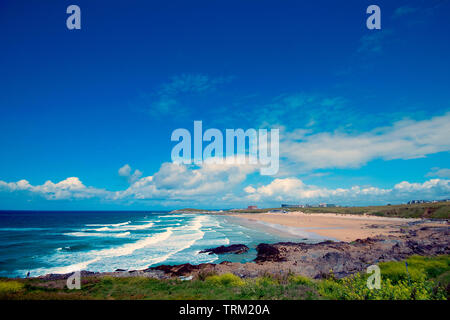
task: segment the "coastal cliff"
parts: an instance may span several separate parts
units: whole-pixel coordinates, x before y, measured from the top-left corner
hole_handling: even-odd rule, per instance
[[[256,247],[257,255],[253,262],[241,263],[223,262],[218,264],[208,263],[193,265],[189,263],[176,265],[162,265],[142,270],[117,270],[113,272],[93,272],[83,271],[82,275],[93,276],[133,277],[138,276],[162,279],[175,277],[192,278],[201,277],[206,274],[220,274],[231,273],[243,278],[253,278],[268,274],[279,275],[296,274],[316,279],[326,278],[332,273],[334,277],[341,278],[365,270],[370,265],[388,261],[398,261],[413,255],[431,256],[435,255],[450,254],[450,230],[447,224],[440,227],[424,227],[417,224],[400,230],[400,235],[379,236],[348,242],[335,242],[329,241],[313,244],[286,242],[271,244],[260,244]],[[68,278],[71,274],[58,275],[54,274],[48,274],[37,278],[44,280],[59,280]],[[226,248],[219,246],[219,250],[212,248],[207,251],[227,252]],[[232,244],[231,248],[244,248]],[[243,252],[237,249],[237,253]]]

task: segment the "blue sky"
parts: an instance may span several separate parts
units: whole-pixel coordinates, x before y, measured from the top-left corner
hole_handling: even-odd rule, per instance
[[[450,82],[449,1],[262,1],[135,1],[131,4],[121,1],[77,1],[52,2],[34,1],[2,1],[0,5],[0,149],[0,209],[166,209],[186,207],[229,208],[249,205],[274,206],[282,202],[307,203],[329,202],[345,205],[399,203],[415,198],[436,199],[450,198],[450,125]],[[193,120],[202,120],[204,128],[280,128],[280,173],[276,176],[261,176],[258,170],[248,166],[196,167],[171,164],[171,132],[177,128],[193,129]],[[381,7],[381,30],[367,30],[365,9],[372,3]],[[72,3],[81,7],[82,30],[67,30],[66,9]]]

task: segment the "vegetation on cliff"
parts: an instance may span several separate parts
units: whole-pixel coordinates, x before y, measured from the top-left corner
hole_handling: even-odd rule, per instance
[[[450,255],[444,255],[432,257],[413,256],[407,259],[408,267],[407,273],[405,261],[379,263],[381,274],[381,289],[369,290],[366,285],[368,274],[357,274],[341,279],[335,279],[332,271],[323,279],[316,280],[297,275],[276,276],[272,275],[266,275],[261,277],[243,279],[230,273],[221,275],[211,274],[200,274],[196,279],[189,281],[174,279],[161,280],[143,277],[119,277],[95,276],[82,278],[81,290],[68,290],[65,286],[65,280],[47,281],[36,279],[1,279],[0,284],[0,299],[218,299],[223,300],[246,299],[348,299],[352,300],[369,299],[405,300],[416,299],[448,299],[450,286]]]
[[[299,208],[287,208],[253,209],[232,210],[228,212],[241,213],[259,213],[266,212],[271,210],[280,209],[287,211],[300,211],[306,213],[326,213],[349,214],[355,214],[359,215],[364,214],[379,216],[390,217],[413,218],[444,219],[450,219],[450,202],[443,202],[415,204],[390,205],[380,206],[348,207],[321,207]]]

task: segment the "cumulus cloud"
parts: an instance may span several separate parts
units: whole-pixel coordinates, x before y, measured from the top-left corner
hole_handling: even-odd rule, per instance
[[[416,183],[405,181],[396,184],[391,188],[381,188],[370,186],[354,186],[350,188],[340,188],[332,189],[306,184],[296,177],[278,178],[265,185],[252,185],[242,186],[248,175],[258,170],[253,166],[238,164],[227,165],[205,164],[199,167],[195,167],[171,163],[164,163],[158,172],[151,176],[143,177],[134,182],[126,190],[112,191],[86,186],[76,177],[71,177],[57,183],[48,181],[41,185],[32,185],[26,180],[8,183],[0,180],[0,192],[25,192],[43,197],[48,200],[65,200],[97,198],[104,201],[121,202],[138,202],[144,200],[157,201],[162,204],[168,205],[182,202],[186,202],[209,206],[213,203],[218,204],[238,205],[243,203],[256,202],[261,205],[268,204],[278,204],[282,202],[304,203],[331,202],[342,204],[363,204],[372,203],[403,202],[413,199],[437,199],[448,198],[450,194],[450,180],[438,179],[431,179],[422,183]]]
[[[249,176],[258,173],[261,166],[239,162],[219,164],[207,161],[200,165],[188,165],[172,163],[163,163],[158,171],[150,176],[143,176],[139,169],[133,170],[128,163],[118,169],[118,174],[127,179],[130,184],[125,190],[111,191],[83,185],[78,177],[71,177],[56,183],[48,181],[41,185],[32,185],[26,180],[11,182],[0,181],[0,192],[19,192],[37,195],[49,200],[98,198],[107,201],[132,201],[149,200],[167,204],[177,201],[208,205],[219,203],[231,205],[251,201],[269,203],[276,203],[280,201],[334,201],[346,204],[395,201],[406,201],[413,198],[426,199],[448,198],[450,194],[449,180],[441,179],[432,179],[422,183],[403,181],[390,188],[381,188],[370,186],[356,186],[349,188],[330,189],[306,184],[291,172],[313,172],[317,169],[332,168],[357,168],[374,159],[386,160],[420,158],[432,153],[450,151],[450,112],[444,115],[420,121],[408,120],[398,121],[387,127],[380,127],[365,133],[351,134],[338,131],[333,132],[315,133],[311,130],[302,130],[286,131],[281,135],[280,150],[283,166],[293,170],[284,170],[283,175],[264,185],[252,185],[246,182]],[[433,178],[450,178],[450,169],[434,168],[426,175]],[[323,103],[336,103],[331,100]]]
[[[287,135],[280,143],[280,155],[284,157],[289,161],[301,165],[303,169],[342,168],[357,168],[374,159],[381,159],[386,160],[419,158],[431,154],[450,150],[450,125],[450,113],[422,121],[404,120],[396,122],[390,127],[378,128],[369,132],[352,135],[340,132],[311,134],[304,132],[297,136]]]
[[[287,178],[281,179],[277,178],[268,184],[257,187],[247,186],[244,190],[247,194],[246,198],[250,201],[279,202],[309,203],[321,201],[342,203],[346,204],[351,203],[384,202],[389,201],[406,201],[417,198],[420,199],[438,199],[447,197],[450,193],[450,180],[431,179],[423,183],[412,183],[405,181],[399,183],[388,189],[374,187],[360,186],[354,186],[350,188],[341,188],[333,189],[323,188],[312,185],[307,185],[301,180],[297,178]]]
[[[118,170],[119,175],[121,176],[128,177],[131,173],[131,167],[127,164],[126,164]]]
[[[142,175],[142,173],[141,171],[136,169],[133,174],[132,171],[131,167],[127,164],[126,164],[118,170],[118,174],[123,177],[127,178],[127,179],[129,183],[133,183],[139,179]]]
[[[426,176],[432,177],[449,178],[450,178],[450,169],[446,168],[442,168],[434,167],[436,168],[432,168],[432,169]]]
[[[128,164],[121,167],[118,171],[120,175],[130,180],[130,186],[124,190],[112,191],[85,186],[77,177],[71,177],[57,183],[48,181],[41,185],[32,185],[26,180],[21,180],[17,182],[10,182],[0,181],[0,192],[26,192],[32,195],[38,195],[50,200],[84,199],[95,198],[107,201],[123,201],[155,200],[167,202],[174,201],[197,201],[201,203],[209,203],[218,199],[233,195],[233,190],[246,179],[248,175],[258,170],[259,166],[243,163],[232,163],[218,164],[206,162],[199,166],[170,163],[163,163],[160,168],[154,175],[140,178],[141,173],[138,169],[133,172]]]
[[[27,192],[40,195],[49,200],[76,199],[84,199],[96,197],[107,197],[110,193],[103,189],[99,189],[92,187],[87,187],[76,177],[70,177],[57,183],[54,183],[50,180],[41,185],[32,186],[27,180],[21,180],[17,182],[12,182],[8,183],[0,180],[0,190],[12,192],[18,191]]]
[[[138,180],[134,183],[126,190],[114,193],[116,199],[130,198],[143,199],[183,199],[188,200],[194,197],[198,200],[214,199],[222,194],[231,192],[236,186],[244,181],[248,175],[254,172],[258,169],[258,165],[242,164],[237,163],[229,164],[204,163],[199,166],[179,164],[170,163],[163,163],[158,172],[150,177],[144,177]]]

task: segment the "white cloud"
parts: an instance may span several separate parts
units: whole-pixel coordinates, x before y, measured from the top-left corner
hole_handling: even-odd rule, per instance
[[[411,183],[404,181],[393,186],[393,188],[388,189],[373,187],[354,186],[350,188],[341,188],[333,189],[323,188],[312,185],[307,185],[297,178],[286,178],[282,179],[275,179],[267,185],[263,185],[256,188],[252,186],[247,186],[244,190],[248,194],[246,198],[251,201],[257,201],[270,202],[279,201],[299,203],[308,203],[320,201],[335,202],[347,204],[352,203],[399,201],[405,201],[416,198],[421,199],[437,199],[449,197],[450,192],[450,180],[431,179],[423,183]]]
[[[234,205],[251,202],[256,202],[261,205],[268,204],[274,205],[283,202],[305,203],[326,202],[333,202],[345,204],[355,204],[397,202],[402,202],[414,199],[435,199],[448,198],[450,194],[450,180],[432,179],[421,183],[401,182],[388,189],[366,186],[354,186],[350,188],[342,188],[330,189],[306,184],[301,180],[294,177],[282,179],[278,178],[265,185],[257,186],[249,185],[240,189],[241,184],[247,176],[258,169],[245,165],[221,165],[207,164],[196,168],[170,163],[164,163],[158,172],[151,176],[140,178],[125,190],[113,191],[86,186],[77,177],[71,177],[57,183],[48,181],[41,185],[32,185],[26,180],[8,183],[0,180],[0,192],[26,192],[41,196],[48,200],[64,200],[97,198],[104,201],[119,202],[138,202],[142,200],[148,200],[157,201],[164,205],[171,205],[182,202],[187,202],[207,206],[223,204]]]
[[[131,167],[127,164],[126,164],[118,170],[118,174],[121,176],[128,177],[131,173]]]
[[[129,183],[133,183],[137,181],[142,175],[142,173],[141,171],[136,169],[133,174],[131,173],[132,171],[131,167],[127,164],[126,164],[118,170],[118,174],[123,177],[126,177]]]
[[[132,169],[128,164],[119,169],[120,175],[130,179],[130,185],[127,189],[118,191],[109,191],[86,186],[75,176],[56,183],[48,181],[41,185],[34,186],[25,180],[8,183],[0,180],[0,191],[7,191],[11,192],[24,191],[40,195],[49,200],[96,198],[109,201],[134,200],[162,200],[166,201],[177,200],[185,200],[209,203],[226,194],[233,194],[233,189],[247,178],[247,175],[257,171],[258,165],[233,163],[227,164],[204,163],[200,166],[190,166],[173,163],[163,163],[158,171],[154,175],[140,178],[132,178],[142,175],[138,169],[131,175]]]
[[[426,176],[433,177],[450,178],[450,169],[446,168],[432,168],[432,171],[428,172]]]
[[[255,172],[258,168],[256,165],[233,163],[235,164],[224,164],[204,163],[200,166],[189,166],[181,164],[171,163],[163,163],[158,171],[151,177],[145,177],[138,180],[134,183],[126,190],[116,193],[117,198],[129,197],[143,199],[163,198],[172,199],[184,199],[188,200],[195,196],[196,200],[214,199],[223,193],[230,192],[239,184],[246,179],[248,174]]]
[[[0,180],[0,190],[4,190],[12,192],[17,191],[25,191],[40,195],[49,200],[76,199],[84,199],[96,197],[107,197],[110,192],[92,187],[87,187],[76,177],[70,177],[57,183],[54,183],[50,180],[41,185],[33,186],[26,180],[21,180],[17,182],[13,182],[7,183]]]
[[[286,157],[288,161],[299,164],[305,169],[338,168],[357,168],[374,159],[390,160],[395,159],[408,159],[424,157],[429,154],[450,150],[450,113],[423,121],[405,120],[399,121],[388,127],[378,128],[369,132],[356,135],[352,135],[340,132],[311,134],[307,135],[305,131],[296,139],[287,135],[280,143],[280,155]]]
[[[432,192],[437,192],[443,194],[449,194],[450,190],[450,180],[432,179],[422,183],[410,183],[406,181],[399,183],[394,186],[394,191],[402,193],[410,193],[419,192],[425,194]]]

